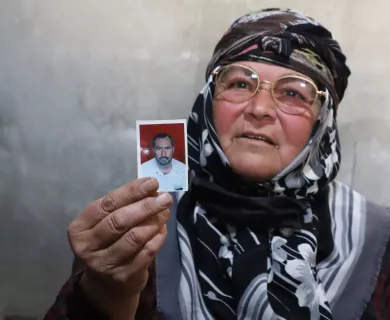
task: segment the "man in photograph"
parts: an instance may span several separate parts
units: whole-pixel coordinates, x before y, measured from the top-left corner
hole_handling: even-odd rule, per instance
[[[174,152],[174,139],[169,135],[165,133],[159,133],[152,139],[152,147],[154,158],[144,162],[141,166],[142,177],[150,176],[158,179],[160,187],[158,191],[165,191],[186,190],[186,178],[187,170],[185,164],[173,158]]]

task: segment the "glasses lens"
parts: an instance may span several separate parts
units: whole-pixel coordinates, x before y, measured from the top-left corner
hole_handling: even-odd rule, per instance
[[[234,103],[239,103],[244,102],[250,99],[255,93],[258,87],[259,83],[259,79],[256,73],[247,68],[235,65],[231,65],[222,68],[218,74],[216,81],[216,98],[228,101]]]
[[[275,101],[280,109],[287,113],[294,114],[298,114],[302,113],[309,108],[314,104],[317,98],[317,90],[315,86],[310,82],[300,78],[296,77],[283,77],[276,81],[274,85],[274,91],[273,93]]]

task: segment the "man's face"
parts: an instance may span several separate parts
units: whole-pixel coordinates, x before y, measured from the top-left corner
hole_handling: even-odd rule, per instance
[[[162,166],[165,166],[171,163],[174,149],[171,143],[171,141],[169,137],[164,137],[166,138],[160,138],[156,139],[155,145],[153,150],[155,158],[158,164]]]

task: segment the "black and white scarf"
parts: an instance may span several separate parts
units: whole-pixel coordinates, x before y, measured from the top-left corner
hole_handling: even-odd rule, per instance
[[[322,107],[311,137],[301,154],[285,169],[269,182],[262,184],[249,184],[233,172],[217,138],[212,119],[212,103],[214,91],[214,79],[211,75],[198,97],[189,118],[188,127],[188,155],[190,167],[190,191],[181,196],[178,208],[178,233],[182,267],[180,290],[180,301],[184,319],[188,320],[279,319],[332,319],[331,304],[337,297],[337,292],[348,275],[348,266],[353,263],[359,253],[359,241],[353,227],[362,222],[344,218],[353,210],[360,212],[364,199],[348,190],[343,185],[332,182],[338,172],[340,164],[340,149],[334,112],[334,101],[329,91]],[[246,19],[253,22],[271,14],[267,12],[248,15]],[[301,23],[312,22],[299,16]],[[274,10],[273,14],[277,15],[286,11]]]

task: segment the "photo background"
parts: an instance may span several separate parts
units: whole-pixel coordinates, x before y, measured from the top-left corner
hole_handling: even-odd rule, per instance
[[[166,124],[142,124],[139,126],[140,134],[140,149],[141,164],[153,158],[152,141],[153,137],[159,133],[165,133],[172,136],[174,140],[174,146],[175,150],[174,153],[173,158],[186,164],[187,162],[185,156],[185,146],[184,144],[185,140],[184,123],[168,123]],[[149,153],[145,152],[148,149]]]

